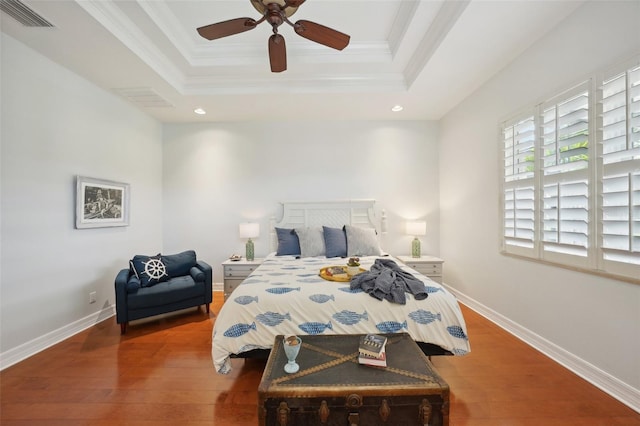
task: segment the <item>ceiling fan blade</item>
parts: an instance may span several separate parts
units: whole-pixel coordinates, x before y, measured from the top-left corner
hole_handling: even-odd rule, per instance
[[[269,47],[269,52],[271,71],[274,72],[281,72],[287,70],[286,51],[286,47],[285,40],[283,36],[279,34],[274,34],[270,36],[268,45]]]
[[[325,26],[306,20],[300,20],[295,23],[294,27],[296,33],[305,38],[337,50],[342,50],[349,44],[350,36]]]
[[[197,28],[198,33],[204,38],[210,40],[218,39],[224,37],[244,32],[255,28],[257,24],[255,20],[251,18],[237,18]]]

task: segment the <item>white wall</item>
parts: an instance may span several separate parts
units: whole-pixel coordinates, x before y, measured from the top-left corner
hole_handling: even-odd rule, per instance
[[[562,88],[569,88],[587,74],[620,61],[640,52],[640,2],[588,2],[558,28],[546,36],[450,113],[441,122],[440,155],[441,209],[441,252],[446,261],[445,282],[480,303],[581,359],[614,378],[613,383],[627,390],[636,407],[640,406],[640,312],[640,286],[510,257],[500,255],[499,185],[500,179],[499,135],[498,126],[500,121]]]
[[[427,221],[427,234],[423,239],[423,252],[437,255],[439,251],[437,124],[426,122],[335,122],[233,123],[190,125],[164,124],[164,178],[163,182],[164,250],[169,253],[193,247],[200,257],[212,264],[216,282],[222,282],[221,264],[232,252],[244,254],[244,241],[238,237],[238,223],[246,221],[259,221],[262,234],[255,241],[257,257],[264,256],[270,252],[268,226],[271,215],[281,219],[281,201],[315,201],[375,198],[378,217],[381,209],[386,209],[389,233],[382,236],[383,248],[394,254],[409,254],[412,237],[403,234],[406,219],[422,218]]]
[[[443,119],[441,124],[417,122],[333,122],[235,123],[162,126],[112,94],[105,92],[2,34],[0,189],[0,352],[3,356],[52,332],[81,321],[113,303],[113,277],[134,253],[174,252],[192,247],[215,268],[217,282],[222,282],[220,263],[231,253],[244,251],[244,242],[237,237],[238,222],[257,219],[263,231],[256,243],[258,256],[268,253],[268,218],[281,213],[278,201],[374,198],[389,216],[389,233],[383,237],[384,248],[395,254],[408,253],[411,237],[402,234],[405,218],[426,218],[428,228],[422,251],[445,257],[445,281],[464,294],[590,364],[637,391],[640,387],[640,286],[499,255],[499,192],[498,122],[511,113],[579,80],[579,77],[640,50],[638,29],[639,3],[590,2],[567,20],[565,28],[553,31]],[[131,183],[131,223],[130,227],[74,230],[74,176],[78,174]],[[98,304],[88,305],[88,291],[98,291]]]
[[[3,363],[20,356],[19,345],[36,347],[48,341],[47,334],[83,320],[115,303],[113,285],[117,271],[128,266],[128,259],[136,252],[156,252],[162,244],[161,228],[162,208],[161,201],[162,153],[160,124],[116,96],[101,90],[2,33],[1,166],[0,350],[4,356]],[[131,183],[131,225],[126,227],[75,230],[75,178],[76,174]],[[97,291],[97,304],[88,304],[89,291]]]

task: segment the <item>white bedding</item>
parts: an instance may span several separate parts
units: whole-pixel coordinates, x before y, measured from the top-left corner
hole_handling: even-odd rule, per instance
[[[407,303],[403,305],[378,300],[361,291],[355,292],[350,291],[348,282],[334,282],[325,280],[319,276],[320,269],[326,266],[346,264],[344,259],[320,256],[297,259],[293,256],[276,256],[272,253],[265,260],[230,296],[221,309],[216,319],[213,331],[212,354],[214,366],[217,372],[225,374],[231,370],[230,356],[254,349],[270,349],[276,335],[296,334],[303,337],[307,334],[349,334],[407,332],[417,341],[435,344],[457,355],[464,355],[470,351],[465,322],[455,297],[439,284],[394,259],[405,270],[424,281],[429,296],[424,300],[418,301],[407,292]],[[360,257],[362,268],[369,269],[377,257]]]

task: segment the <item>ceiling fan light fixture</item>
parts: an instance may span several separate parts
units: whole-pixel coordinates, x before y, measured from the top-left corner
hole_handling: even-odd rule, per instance
[[[287,7],[287,3],[283,0],[249,0],[254,7],[260,14],[264,15],[268,9],[268,5],[274,3],[280,6],[280,9],[283,10],[284,14],[287,18],[294,14],[297,11],[298,7],[293,7],[291,6]]]

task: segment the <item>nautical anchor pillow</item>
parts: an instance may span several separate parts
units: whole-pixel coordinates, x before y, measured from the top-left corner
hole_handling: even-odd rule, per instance
[[[153,256],[136,255],[130,262],[133,271],[140,281],[142,287],[146,287],[154,285],[161,282],[166,281],[170,278],[167,272],[166,266],[160,254]]]

